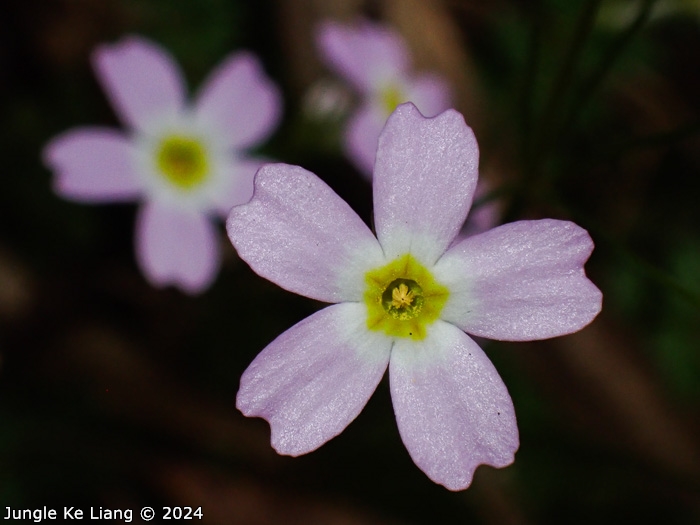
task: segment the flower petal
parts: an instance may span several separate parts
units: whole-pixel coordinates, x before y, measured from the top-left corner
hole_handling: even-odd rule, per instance
[[[229,56],[209,77],[203,85],[197,98],[196,109],[197,117],[210,126],[214,127],[223,144],[239,148],[255,145],[272,133],[280,121],[282,110],[282,99],[278,89],[265,74],[259,61],[252,53],[240,52]]]
[[[379,137],[386,120],[382,112],[371,102],[363,105],[350,119],[347,125],[344,138],[344,148],[347,156],[364,175],[371,178],[374,167]]]
[[[257,171],[265,164],[271,162],[267,159],[248,157],[241,157],[229,162],[223,169],[225,177],[225,187],[220,189],[217,193],[212,195],[214,208],[224,219],[227,218],[233,206],[244,204],[251,200],[254,190],[254,178]]]
[[[215,229],[205,215],[194,211],[181,210],[156,201],[150,201],[143,206],[139,213],[137,222],[136,239],[137,259],[148,280],[155,286],[160,287],[172,284],[191,294],[202,292],[210,285],[217,273],[220,263],[219,248]]]
[[[185,103],[185,83],[179,68],[170,54],[164,49],[141,37],[130,36],[113,45],[103,45],[98,47],[93,55],[93,65],[99,81],[109,98],[117,114],[123,123],[136,129],[142,130],[150,128],[155,120],[167,119],[181,111]]]
[[[586,276],[583,266],[593,250],[593,242],[586,231],[571,222],[547,219],[510,223],[466,239],[449,250],[433,269],[435,278],[450,289],[451,295],[440,316],[471,334],[494,339],[520,341],[542,339],[575,332],[591,322],[601,310],[602,293]]]
[[[233,208],[227,222],[228,235],[241,258],[247,262],[256,273],[288,290],[317,300],[329,302],[360,301],[364,293],[366,272],[384,263],[381,248],[369,229],[348,205],[316,176],[300,167],[281,164],[268,164],[259,170],[255,179],[255,192],[251,202]]]
[[[388,259],[410,252],[425,264],[431,265],[441,256],[459,231],[470,208],[478,176],[478,148],[473,132],[465,123],[462,115],[451,109],[434,118],[428,119],[422,116],[412,103],[399,105],[390,117],[380,137],[374,174],[374,191],[375,223],[378,239]]]
[[[470,485],[476,467],[481,464],[502,467],[512,463],[519,444],[518,433],[513,404],[505,386],[493,365],[476,343],[457,328],[438,320],[431,328],[426,339],[418,343],[408,339],[397,339],[391,354],[390,367],[390,381],[392,400],[401,437],[416,465],[434,481],[452,490],[462,490]]]
[[[348,26],[332,21],[327,21],[319,26],[316,39],[322,58],[328,67],[349,81],[362,93],[369,93],[403,74],[408,68],[409,57],[405,44],[399,34],[388,27],[365,21],[354,26]]]
[[[136,199],[142,191],[142,185],[134,169],[134,146],[126,136],[115,130],[100,128],[80,128],[65,132],[51,140],[43,150],[44,163],[55,172],[54,189],[62,197],[85,202],[100,202],[123,201]]]
[[[414,78],[407,83],[407,92],[408,100],[414,104],[422,114],[428,117],[433,117],[441,113],[450,108],[451,104],[451,95],[448,83],[440,76],[433,74],[423,74]]]
[[[455,245],[463,240],[464,238],[485,232],[497,226],[500,222],[501,208],[501,203],[496,199],[485,201],[480,206],[471,208],[467,219],[458,236],[452,244]],[[477,186],[474,199],[477,201],[481,198],[487,196],[491,189],[486,179],[481,178]]]
[[[386,369],[391,349],[392,340],[366,328],[366,307],[359,303],[343,303],[330,306],[310,316],[282,334],[263,350],[243,374],[237,398],[237,407],[247,416],[261,416],[270,423],[272,446],[281,454],[296,456],[312,451],[340,433],[356,418],[377,386]]]

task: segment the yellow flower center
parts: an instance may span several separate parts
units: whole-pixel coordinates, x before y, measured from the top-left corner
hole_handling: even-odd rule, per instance
[[[202,183],[208,174],[208,168],[207,151],[200,141],[190,137],[172,135],[162,140],[157,151],[157,166],[164,177],[180,189],[188,190]]]
[[[386,288],[382,294],[382,306],[387,313],[395,319],[404,320],[408,320],[417,316],[421,311],[424,301],[423,293],[422,289],[418,283],[412,280],[399,278],[391,282]]]
[[[409,289],[407,285],[403,283],[401,283],[396,287],[391,288],[392,294],[391,308],[400,308],[410,306],[414,301],[415,296],[413,291]]]
[[[411,338],[415,340],[423,340],[426,335],[426,328],[437,319],[449,296],[448,289],[436,281],[428,270],[414,258],[409,253],[382,267],[369,272],[364,276],[367,286],[364,296],[368,309],[367,327],[372,330],[382,331],[391,336]]]
[[[382,106],[388,116],[390,115],[400,103],[405,102],[405,95],[397,86],[389,84],[381,92],[381,100]]]

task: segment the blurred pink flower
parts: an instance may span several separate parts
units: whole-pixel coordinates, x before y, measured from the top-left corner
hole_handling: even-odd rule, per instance
[[[501,203],[496,199],[492,199],[482,203],[477,207],[472,207],[466,221],[463,226],[460,232],[453,242],[455,244],[467,237],[482,233],[497,226],[500,222],[501,216]],[[491,190],[491,186],[482,178],[478,183],[474,193],[473,201],[477,201],[487,196]]]
[[[225,217],[233,205],[247,202],[253,194],[253,176],[263,161],[245,154],[245,149],[261,142],[276,128],[281,115],[281,98],[278,90],[265,75],[257,58],[249,52],[235,53],[227,57],[204,83],[191,105],[186,102],[186,84],[175,61],[166,50],[143,38],[132,36],[112,45],[98,47],[92,57],[96,74],[116,113],[127,129],[125,133],[111,128],[87,127],[72,129],[51,140],[43,152],[45,163],[55,172],[54,189],[62,197],[88,203],[99,203],[137,200],[142,201],[136,225],[136,252],[138,262],[147,279],[155,286],[175,285],[189,293],[197,293],[207,288],[215,277],[220,264],[218,236],[209,216]]]
[[[439,76],[432,74],[412,74],[409,50],[400,35],[389,27],[366,21],[351,26],[329,21],[320,25],[317,35],[317,42],[322,58],[328,67],[351,84],[361,97],[360,107],[350,118],[344,134],[344,149],[347,156],[364,175],[371,177],[373,171],[378,139],[388,117],[399,104],[408,101],[413,102],[424,115],[434,116],[451,106],[448,84]]]
[[[536,340],[571,333],[587,325],[600,312],[602,294],[585,275],[583,266],[594,246],[586,231],[570,222],[549,219],[511,223],[451,245],[470,209],[478,175],[478,147],[473,134],[459,113],[451,109],[432,119],[425,119],[412,104],[403,104],[391,115],[379,140],[374,180],[374,218],[376,237],[350,207],[315,175],[297,166],[270,163],[256,175],[254,195],[250,203],[233,208],[227,222],[228,235],[239,254],[255,272],[290,291],[332,304],[298,323],[269,344],[242,375],[236,406],[247,416],[261,416],[270,423],[272,446],[280,453],[294,456],[310,452],[340,433],[359,413],[389,367],[391,394],[400,434],[414,462],[434,481],[454,490],[467,488],[479,463],[502,467],[511,463],[519,442],[513,404],[505,386],[487,356],[465,332],[475,336],[514,341]]]

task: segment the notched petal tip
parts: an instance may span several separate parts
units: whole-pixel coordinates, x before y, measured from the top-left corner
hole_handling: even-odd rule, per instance
[[[475,342],[455,326],[438,320],[432,327],[426,339],[420,343],[397,341],[392,351],[390,366],[390,384],[392,400],[401,437],[415,463],[431,480],[452,490],[461,490],[469,486],[476,468],[483,464],[499,468],[512,464],[519,442],[515,409],[506,387],[492,363]]]
[[[486,462],[481,462],[474,465],[470,470],[468,476],[457,478],[453,480],[442,480],[430,479],[434,482],[443,486],[449,490],[455,492],[466,490],[472,485],[477,469],[482,466],[494,468],[498,469],[507,467],[514,463],[516,450],[509,459],[497,464]]]
[[[387,123],[392,120],[401,119],[426,119],[429,117],[425,117],[415,105],[414,103],[409,101],[410,102],[405,102],[398,105],[387,120]]]
[[[466,218],[472,202],[478,176],[479,151],[473,132],[466,124],[461,114],[451,109],[431,118],[424,117],[413,103],[404,103],[397,107],[388,120],[379,138],[374,175],[375,224],[379,240],[386,253],[393,257],[409,251],[428,264],[436,262],[457,235]]]
[[[448,489],[455,492],[465,490],[469,488],[473,482],[477,469],[483,466],[499,469],[507,467],[514,463],[515,459],[515,455],[519,448],[519,438],[516,426],[511,437],[511,443],[503,448],[498,457],[475,457],[470,461],[463,464],[461,469],[455,469],[446,473],[444,472],[438,473],[428,468],[417,465],[434,483],[441,485]],[[501,436],[503,440],[509,436]]]
[[[263,410],[252,407],[247,407],[250,401],[243,398],[240,390],[236,400],[236,407],[245,417],[262,419],[268,424],[270,433],[270,445],[276,453],[283,456],[298,457],[314,451],[321,447],[326,442],[320,443],[312,448],[307,447],[305,442],[297,437],[285,435],[285,429],[279,425],[274,414],[266,415]],[[339,432],[327,438],[332,440]]]
[[[313,451],[343,431],[359,414],[384,374],[389,358],[391,343],[389,339],[367,331],[365,310],[357,303],[343,303],[328,307],[303,320],[279,336],[258,355],[241,377],[236,406],[247,416],[263,417],[271,426],[271,444],[279,454],[296,456]]]
[[[412,126],[417,129],[425,127],[435,131],[441,136],[448,137],[455,134],[455,140],[466,141],[465,147],[469,148],[471,154],[476,154],[478,163],[478,147],[475,135],[472,129],[466,122],[463,115],[453,108],[449,108],[433,116],[426,116],[419,110],[413,102],[406,102],[397,106],[388,119],[384,131],[388,133],[389,126],[399,128]]]
[[[172,208],[156,201],[151,201],[143,205],[138,214],[136,228],[135,245],[137,261],[147,280],[154,286],[160,288],[172,285],[189,294],[196,295],[206,290],[216,278],[221,262],[216,230],[205,214],[186,212]]]
[[[408,92],[408,100],[412,101],[416,106],[420,108],[421,113],[429,117],[436,116],[451,108],[453,97],[452,88],[445,78],[435,73],[423,73],[413,78],[409,83],[407,88]]]
[[[55,193],[64,198],[80,202],[92,203],[125,201],[136,199],[142,192],[142,186],[132,163],[132,145],[125,135],[114,129],[93,127],[68,129],[50,140],[42,150],[41,155],[44,165],[54,173],[52,184]]]
[[[323,445],[319,444],[316,448],[308,450],[302,448],[292,440],[284,438],[283,433],[276,423],[273,415],[266,415],[265,411],[256,406],[253,400],[246,396],[242,388],[237,395],[235,407],[246,417],[263,419],[268,425],[270,432],[270,446],[274,449],[277,454],[285,456],[296,457],[309,453]],[[336,436],[332,436],[328,438],[331,439]]]
[[[586,276],[584,266],[593,249],[593,242],[586,230],[569,221],[544,219],[509,223],[466,239],[451,248],[435,266],[436,276],[453,291],[443,313],[443,318],[471,334],[492,339],[511,341],[528,341],[552,338],[579,331],[593,321],[602,308],[602,293]]]
[[[268,184],[273,184],[285,176],[285,173],[293,174],[300,167],[281,163],[266,163],[259,167],[256,171],[253,178],[253,192],[250,198],[247,202],[236,205],[231,208],[226,219],[226,229],[229,237],[235,248],[236,244],[238,225],[238,221],[241,214],[245,213],[246,208],[253,204],[256,199],[261,196]]]

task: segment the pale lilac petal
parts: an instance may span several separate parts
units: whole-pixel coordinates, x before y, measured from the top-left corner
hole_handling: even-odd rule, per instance
[[[205,215],[192,211],[178,209],[156,201],[150,201],[141,208],[137,221],[136,234],[136,251],[137,259],[146,277],[154,286],[161,287],[168,285],[174,285],[189,293],[194,294],[204,291],[216,277],[220,263],[219,247],[215,229]]]
[[[409,62],[408,50],[400,35],[388,27],[366,21],[350,26],[331,21],[320,24],[317,34],[317,42],[322,58],[328,67],[351,83],[362,93],[374,92],[379,86],[400,76],[407,71]]]
[[[464,238],[482,233],[495,227],[500,223],[501,215],[501,202],[497,199],[489,199],[476,208],[472,207],[460,233],[461,237],[460,242]],[[493,190],[487,180],[481,178],[475,191],[475,201],[481,199],[487,196]]]
[[[93,54],[93,66],[100,82],[117,114],[123,123],[136,129],[147,129],[153,125],[153,121],[170,117],[181,111],[185,104],[186,86],[180,69],[170,54],[163,48],[141,37],[130,36],[115,44],[99,46]]]
[[[133,200],[139,197],[142,190],[142,184],[134,169],[134,146],[126,136],[115,130],[100,128],[80,128],[65,132],[51,140],[43,150],[43,162],[55,172],[53,184],[55,192],[68,199],[95,203]]]
[[[408,101],[412,102],[419,110],[422,114],[428,117],[433,117],[447,110],[452,106],[450,89],[448,83],[440,76],[433,74],[422,74],[409,81],[406,88]]]
[[[501,467],[511,464],[519,444],[517,425],[512,401],[501,378],[488,358],[475,342],[457,328],[445,322],[438,321],[429,328],[427,339],[420,342],[400,338],[396,340],[390,359],[390,383],[392,400],[401,437],[413,460],[433,481],[453,490],[466,489],[471,482],[476,467],[481,464]]]
[[[195,106],[197,117],[215,129],[218,137],[225,145],[242,148],[257,144],[270,135],[279,123],[282,112],[282,99],[279,90],[266,75],[259,61],[252,53],[241,52],[229,56],[210,76],[201,89]]]
[[[278,453],[295,456],[312,451],[340,433],[356,418],[377,386],[386,369],[392,345],[391,339],[366,329],[366,307],[360,303],[341,303],[326,308],[305,319],[279,336],[259,354],[242,376],[236,405],[245,415],[262,417],[270,423],[272,445]]]
[[[478,148],[473,132],[465,123],[462,115],[451,109],[432,119],[424,118],[413,104],[407,103],[399,106],[390,117],[380,137],[374,174],[375,225],[379,241],[388,259],[410,252],[425,264],[433,264],[444,252],[459,231],[470,208],[478,176]]]
[[[345,130],[344,143],[344,148],[347,156],[364,176],[371,178],[373,173],[379,136],[386,122],[384,115],[371,103],[366,103],[350,119]]]
[[[367,271],[384,264],[381,248],[369,229],[348,205],[315,175],[299,167],[282,164],[268,164],[259,170],[255,179],[255,192],[252,200],[247,204],[233,208],[227,222],[228,235],[241,258],[248,263],[256,273],[290,291],[325,302],[361,301],[366,286],[365,275]]]
[[[451,244],[450,247],[454,246],[461,242],[468,237],[482,233],[491,229],[499,225],[501,217],[501,202],[497,199],[490,199],[477,206],[472,206],[465,222],[458,235]],[[484,197],[491,191],[490,185],[481,177],[475,191],[474,202]]]
[[[213,195],[213,205],[217,213],[225,219],[227,218],[233,206],[237,206],[249,202],[253,196],[254,188],[254,178],[257,171],[265,164],[270,163],[268,159],[248,157],[242,157],[231,161],[227,166],[223,167],[225,183],[220,191]]]
[[[482,233],[491,229],[498,225],[500,218],[500,207],[498,202],[494,201],[490,201],[483,204],[477,208],[472,208],[462,229],[452,245],[454,245],[468,237]]]
[[[458,326],[470,334],[494,339],[519,341],[544,339],[574,332],[589,324],[602,309],[602,293],[586,276],[583,267],[593,249],[593,242],[585,230],[571,222],[546,219],[535,221],[523,221],[507,224],[467,239],[451,248],[436,265],[433,270],[434,277],[450,290],[450,296],[441,314],[441,318]]]

